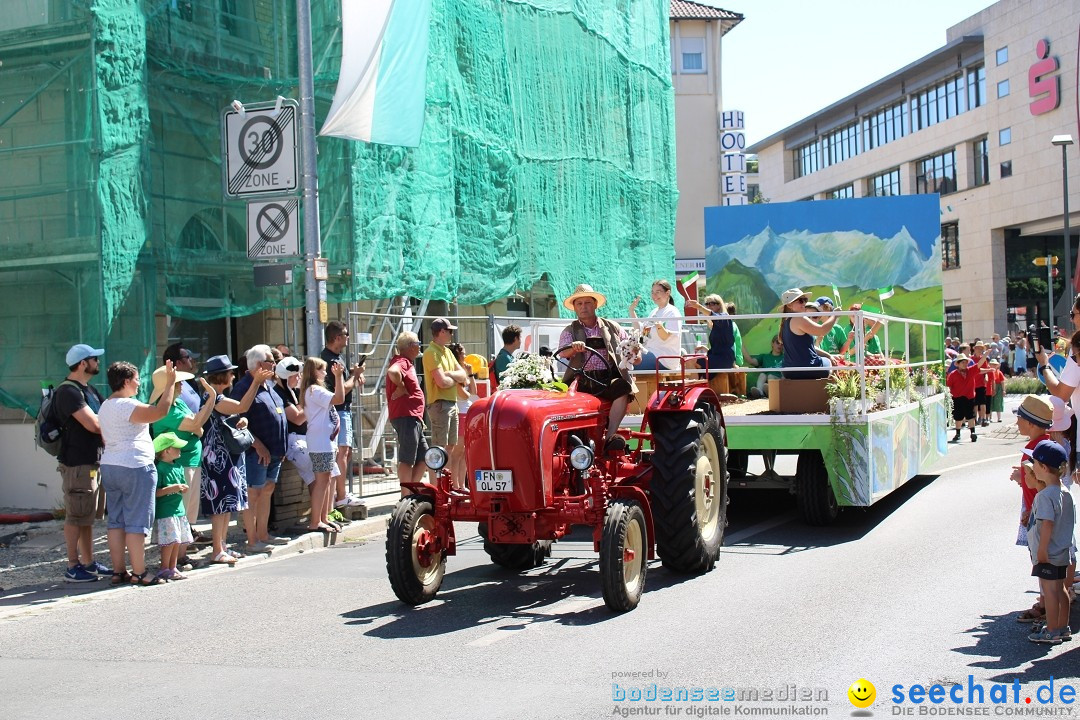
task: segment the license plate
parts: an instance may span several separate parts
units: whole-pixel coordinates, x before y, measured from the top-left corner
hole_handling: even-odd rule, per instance
[[[476,492],[513,492],[513,484],[512,471],[504,470],[478,470],[475,472]]]

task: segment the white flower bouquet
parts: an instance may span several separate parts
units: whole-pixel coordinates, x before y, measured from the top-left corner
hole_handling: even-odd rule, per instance
[[[545,357],[517,351],[514,355],[514,359],[500,375],[499,384],[499,389],[540,389],[565,392],[569,386],[556,379],[554,372],[554,359],[550,357]]]
[[[618,368],[626,370],[633,370],[636,363],[640,360],[642,351],[642,346],[638,337],[636,337],[636,333],[628,333],[626,340],[620,341],[617,350],[617,364]]]

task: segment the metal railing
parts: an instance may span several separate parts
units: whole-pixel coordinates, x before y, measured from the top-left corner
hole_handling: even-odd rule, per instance
[[[366,381],[359,392],[354,392],[354,425],[362,458],[373,459],[386,470],[386,475],[375,478],[363,477],[361,495],[397,492],[396,467],[396,440],[388,425],[388,413],[385,394],[385,373],[394,355],[394,346],[398,333],[405,329],[424,335],[435,316],[413,311],[403,300],[388,312],[350,312],[348,322],[355,353],[368,354]],[[859,409],[862,414],[872,405],[867,398],[867,372],[884,371],[884,401],[887,407],[894,399],[889,369],[913,370],[918,368],[942,366],[943,350],[936,359],[929,351],[927,333],[929,328],[942,327],[940,322],[911,319],[859,310],[851,311],[723,315],[721,319],[734,321],[768,319],[780,320],[786,316],[850,318],[853,323],[853,363],[832,368],[859,373]],[[490,360],[501,346],[501,329],[512,323],[522,328],[522,349],[535,353],[545,344],[552,352],[558,348],[560,334],[573,320],[566,318],[529,318],[487,315],[447,316],[458,328],[458,340],[465,348],[467,354],[476,353]],[[889,361],[882,365],[867,365],[864,345],[867,335],[866,324],[881,320],[882,343]],[[822,368],[763,368],[739,366],[731,368],[685,368],[686,376],[732,373],[777,373],[820,372]],[[707,336],[706,317],[698,315],[662,319],[683,322],[682,339],[684,352],[697,327]],[[890,325],[902,325],[904,339],[901,362],[891,362]],[[910,361],[912,328],[918,328],[922,360]],[[650,322],[649,318],[608,318],[628,329]],[[633,370],[632,375],[639,377],[653,376],[654,370]],[[417,371],[422,382],[422,367]]]

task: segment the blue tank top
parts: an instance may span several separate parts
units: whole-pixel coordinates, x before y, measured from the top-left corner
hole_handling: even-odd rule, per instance
[[[822,358],[814,350],[814,336],[807,334],[795,334],[790,327],[790,319],[785,319],[782,323],[782,338],[784,346],[783,367],[823,367]],[[828,377],[829,371],[825,370],[819,372],[782,372],[784,379],[820,379]]]

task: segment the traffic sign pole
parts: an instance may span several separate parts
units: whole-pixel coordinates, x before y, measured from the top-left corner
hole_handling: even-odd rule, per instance
[[[316,280],[314,270],[316,260],[321,254],[317,166],[317,154],[314,115],[314,94],[310,0],[296,0],[300,107],[300,134],[303,210],[303,233],[305,264],[305,323],[306,355],[315,356],[323,347],[323,324],[320,317],[320,297],[325,298],[326,290],[325,281]]]

